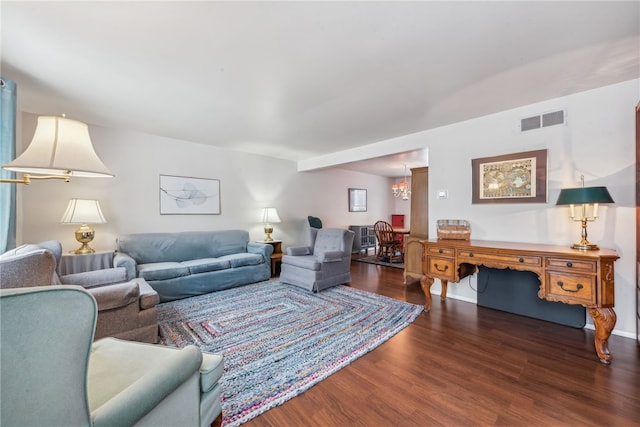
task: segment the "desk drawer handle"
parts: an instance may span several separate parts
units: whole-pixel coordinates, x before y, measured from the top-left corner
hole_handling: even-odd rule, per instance
[[[443,249],[439,249],[438,252],[438,253],[442,254],[444,252]]]
[[[524,258],[520,257],[519,260],[520,263],[524,263]]]
[[[566,264],[567,267],[570,268],[573,266],[572,262],[568,261]]]
[[[444,266],[444,268],[440,268],[437,263],[434,263],[434,266],[437,271],[441,272],[445,272],[447,271],[449,266],[447,265]]]
[[[471,251],[469,254],[469,257],[473,257],[474,255]]]
[[[567,292],[576,293],[585,287],[583,285],[578,283],[576,286],[576,289],[572,290],[573,289],[566,289],[564,288],[564,284],[562,281],[558,281],[557,284],[563,291]]]

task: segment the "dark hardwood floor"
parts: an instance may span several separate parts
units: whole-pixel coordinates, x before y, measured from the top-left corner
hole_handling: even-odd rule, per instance
[[[593,346],[593,331],[569,327],[485,308],[452,299],[442,302],[434,297],[434,306],[430,313],[422,313],[416,321],[390,340],[300,395],[246,423],[247,427],[272,426],[589,426],[640,426],[640,351],[635,340],[616,336],[609,338],[609,347],[613,355],[613,363],[608,367],[598,362]],[[402,270],[352,262],[352,286],[415,304],[424,304],[424,296],[417,281],[406,286],[402,282]]]

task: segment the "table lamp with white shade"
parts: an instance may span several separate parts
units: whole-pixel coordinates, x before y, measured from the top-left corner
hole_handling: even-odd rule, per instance
[[[107,222],[102,212],[98,201],[85,199],[71,199],[63,216],[60,222],[64,224],[82,224],[75,232],[75,237],[77,241],[81,243],[81,247],[72,252],[79,254],[86,254],[96,252],[88,244],[95,238],[95,231],[87,224],[101,224]]]

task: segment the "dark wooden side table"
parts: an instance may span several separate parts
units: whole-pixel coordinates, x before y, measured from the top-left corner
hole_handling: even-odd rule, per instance
[[[270,244],[273,248],[273,252],[271,256],[271,272],[272,277],[276,277],[276,268],[278,263],[281,264],[283,255],[282,248],[282,240],[273,240],[271,241],[257,241],[257,243]]]

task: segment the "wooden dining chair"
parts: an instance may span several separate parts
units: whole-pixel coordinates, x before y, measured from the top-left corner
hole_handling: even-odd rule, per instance
[[[397,262],[403,262],[403,246],[401,241],[397,238],[395,233],[391,224],[385,221],[377,221],[374,225],[374,230],[378,243],[378,249],[376,257],[378,259],[382,258],[387,259],[390,263]]]

